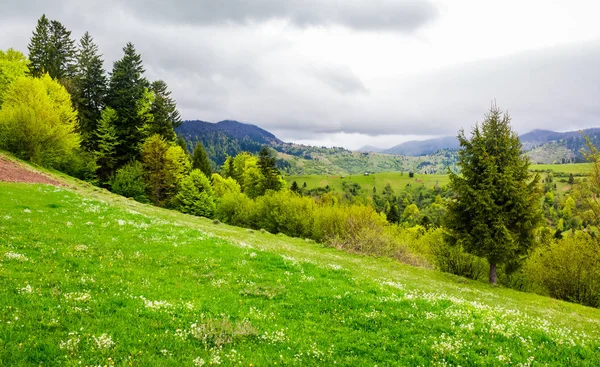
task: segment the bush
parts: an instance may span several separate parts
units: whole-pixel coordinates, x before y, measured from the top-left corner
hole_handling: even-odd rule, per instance
[[[255,224],[255,202],[242,193],[231,192],[226,194],[218,200],[218,204],[216,210],[216,217],[223,222],[233,225],[242,227],[259,229]]]
[[[173,208],[184,213],[211,218],[213,217],[215,210],[214,192],[207,177],[200,169],[194,169],[191,173],[182,180],[177,194],[173,200]]]
[[[137,201],[145,203],[148,203],[149,201],[146,195],[146,188],[144,182],[144,172],[143,165],[137,161],[132,161],[121,168],[117,170],[116,174],[110,181],[111,190],[115,193],[124,196],[133,198]]]
[[[565,235],[562,239],[553,242],[548,245],[538,248],[527,261],[524,267],[524,273],[529,281],[552,297],[595,307],[600,307],[600,245],[597,240],[586,233],[579,231],[574,234]]]
[[[489,263],[484,259],[467,253],[458,245],[454,246],[449,244],[441,238],[431,242],[430,247],[433,262],[438,270],[476,280],[484,278],[489,270]]]
[[[288,191],[269,191],[267,194],[256,199],[256,225],[272,233],[277,233],[281,232],[294,237],[312,237],[312,228],[315,205],[314,200]]]

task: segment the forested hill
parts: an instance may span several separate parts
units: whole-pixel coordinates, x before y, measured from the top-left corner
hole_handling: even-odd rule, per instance
[[[226,120],[214,123],[197,120],[185,121],[176,129],[176,133],[185,139],[191,152],[197,141],[201,142],[210,159],[217,165],[223,164],[227,156],[234,156],[243,151],[247,151],[253,153],[259,152],[264,145],[271,146],[283,144],[283,142],[269,132],[254,125],[242,123],[231,120]]]

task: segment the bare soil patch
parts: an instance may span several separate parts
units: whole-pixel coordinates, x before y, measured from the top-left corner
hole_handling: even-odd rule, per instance
[[[46,175],[31,170],[19,163],[8,159],[6,157],[0,156],[0,181],[9,182],[36,183],[50,184],[57,186],[65,186],[62,183]]]

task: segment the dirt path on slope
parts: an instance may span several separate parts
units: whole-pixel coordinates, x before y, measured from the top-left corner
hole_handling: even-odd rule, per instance
[[[65,186],[64,184],[41,173],[33,171],[24,166],[19,163],[10,160],[5,157],[0,155],[0,181],[9,182],[36,183],[50,184],[57,186]]]

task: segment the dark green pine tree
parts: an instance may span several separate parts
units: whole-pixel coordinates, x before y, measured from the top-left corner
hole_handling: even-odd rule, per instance
[[[149,135],[160,134],[165,140],[173,142],[177,138],[174,129],[181,124],[181,117],[176,106],[176,102],[170,97],[171,93],[168,89],[167,85],[163,80],[159,80],[152,83],[150,89],[154,94],[154,99],[149,112],[154,116],[154,120],[149,128]]]
[[[77,59],[77,69],[74,81],[73,101],[78,111],[78,115],[80,124],[80,130],[82,137],[82,146],[89,151],[93,151],[97,149],[96,129],[101,116],[101,112],[104,105],[107,89],[107,77],[103,67],[103,62],[99,53],[98,47],[94,42],[92,38],[87,31],[80,41]]]
[[[258,166],[260,171],[264,178],[263,187],[264,191],[270,190],[279,191],[282,187],[280,179],[279,180],[280,173],[276,166],[276,159],[272,156],[270,151],[267,147],[263,147],[259,153],[259,157]]]
[[[50,64],[50,57],[51,53],[50,46],[50,20],[43,14],[38,20],[35,29],[28,45],[29,61],[30,59],[29,70],[31,75],[35,77],[39,77],[48,71],[48,67]]]
[[[29,66],[31,75],[38,78],[46,72],[53,78],[58,80],[70,90],[70,80],[75,74],[75,60],[77,51],[74,42],[71,38],[71,32],[66,29],[60,22],[53,20],[51,21],[43,14],[38,21],[28,46],[30,64]]]
[[[194,149],[192,156],[192,163],[193,169],[200,169],[209,179],[212,175],[212,170],[210,162],[206,153],[201,143],[198,141]]]
[[[494,104],[481,126],[476,125],[469,141],[465,136],[463,129],[458,136],[461,147],[458,154],[461,176],[450,172],[450,186],[456,197],[450,202],[446,219],[447,237],[451,244],[462,246],[467,252],[487,259],[490,265],[489,280],[494,285],[497,279],[496,272],[498,265],[504,265],[507,271],[516,269],[534,243],[534,231],[541,219],[541,191],[539,185],[539,175],[532,175],[529,171],[529,159],[521,153],[521,144],[517,135],[511,128],[509,115],[500,111]]]
[[[75,45],[75,41],[71,38],[71,31],[67,30],[62,23],[53,19],[50,23],[50,63],[48,66],[47,70],[50,76],[58,80],[63,84],[69,84],[69,80],[73,78],[76,72],[76,63],[77,49]]]
[[[290,191],[297,193],[300,193],[300,188],[297,183],[298,182],[294,181],[293,182],[290,188]]]
[[[139,155],[139,150],[143,137],[142,129],[147,120],[138,113],[138,107],[140,102],[144,96],[145,90],[149,86],[147,81],[143,76],[144,71],[141,55],[137,53],[132,43],[129,43],[123,48],[124,54],[123,58],[114,62],[113,68],[109,84],[109,88],[106,99],[106,105],[116,111],[118,117],[115,123],[115,129],[119,143],[117,147],[117,156],[119,161],[119,165],[124,164],[135,158]]]

